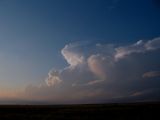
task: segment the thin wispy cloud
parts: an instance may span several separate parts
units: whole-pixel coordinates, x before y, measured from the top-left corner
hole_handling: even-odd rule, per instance
[[[131,54],[138,53],[143,53],[155,50],[160,48],[160,38],[155,38],[155,39],[147,41],[148,42],[145,42],[142,40],[137,41],[135,44],[130,45],[116,48],[116,50],[115,59],[118,60],[123,58]]]
[[[144,78],[149,78],[160,77],[160,71],[150,71],[145,73],[141,76]]]

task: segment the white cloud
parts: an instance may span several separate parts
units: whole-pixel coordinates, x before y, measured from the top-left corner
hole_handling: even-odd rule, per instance
[[[160,48],[160,37],[154,39],[152,40],[148,40],[150,41],[146,42],[145,46],[146,50],[155,50]]]
[[[48,75],[47,79],[45,80],[47,85],[50,86],[54,86],[59,84],[63,81],[60,79],[59,72],[60,71],[53,70],[49,72]]]
[[[132,45],[124,46],[116,48],[114,49],[116,50],[115,59],[116,61],[125,57],[133,53],[140,53],[145,52],[144,46],[144,42],[141,40],[139,41],[138,41],[134,44]]]
[[[84,98],[89,99],[87,96],[98,89],[102,89],[98,93],[100,99],[104,98],[102,97],[118,98],[118,96],[129,96],[131,92],[137,90],[137,86],[141,86],[142,91],[143,87],[146,89],[143,85],[139,85],[138,81],[141,79],[141,75],[142,71],[146,71],[148,67],[144,68],[139,66],[139,62],[141,61],[144,67],[151,64],[143,62],[144,58],[140,59],[141,60],[136,61],[136,56],[131,55],[135,53],[138,54],[145,53],[150,51],[157,50],[160,46],[159,42],[160,40],[159,38],[155,38],[155,39],[147,41],[140,40],[133,44],[127,46],[123,46],[115,47],[117,45],[109,44],[104,45],[100,44],[95,44],[95,46],[87,46],[87,44],[83,44],[79,43],[69,44],[64,47],[61,52],[64,58],[69,65],[64,68],[60,70],[61,72],[55,70],[50,72],[46,82],[48,86],[55,86],[61,84],[60,89],[53,89],[53,93],[55,98],[72,100]],[[134,59],[134,63],[130,63],[122,62],[128,56],[132,56],[132,62]],[[160,73],[148,73],[143,76],[156,76]],[[139,93],[135,93],[134,96],[139,95]],[[149,88],[151,87],[149,83],[147,83]],[[87,50],[83,49],[86,48]],[[66,96],[61,96],[64,95]]]
[[[115,56],[115,60],[118,61],[120,59],[126,58],[125,57],[130,55],[134,53],[144,53],[148,51],[156,50],[160,48],[160,38],[155,38],[155,39],[147,41],[148,42],[145,42],[141,40],[138,41],[134,44],[126,46],[122,46],[117,48],[115,48],[116,52]]]
[[[70,45],[66,45],[61,51],[61,52],[68,64],[72,67],[77,66],[75,65],[82,64],[84,60],[83,54],[82,56],[79,52],[78,54],[78,51],[74,51],[78,49],[76,48],[80,45],[76,44],[68,44]]]

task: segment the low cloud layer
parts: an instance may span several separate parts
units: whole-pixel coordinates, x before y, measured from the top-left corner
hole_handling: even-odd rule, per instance
[[[138,100],[143,93],[146,95],[145,99],[149,99],[151,94],[154,95],[154,91],[159,89],[160,81],[156,80],[154,81],[150,79],[146,81],[141,80],[144,78],[159,77],[159,72],[149,72],[145,73],[145,71],[149,71],[152,69],[160,69],[156,67],[159,65],[160,56],[159,52],[160,44],[160,38],[156,38],[146,41],[140,40],[135,43],[129,45],[121,46],[117,46],[113,44],[98,44],[100,43],[94,45],[89,43],[74,43],[66,45],[61,51],[62,54],[68,65],[64,68],[60,70],[54,70],[50,71],[46,80],[45,79],[46,85],[39,87],[33,87],[29,91],[27,88],[27,93],[32,93],[29,97],[42,98],[48,100],[54,103],[58,102],[63,103],[77,103],[100,102],[104,102],[121,99],[126,99],[130,97],[134,97]],[[147,92],[143,92],[142,91],[148,91],[146,90],[151,89],[147,97]],[[155,97],[154,100],[160,99],[159,97]]]

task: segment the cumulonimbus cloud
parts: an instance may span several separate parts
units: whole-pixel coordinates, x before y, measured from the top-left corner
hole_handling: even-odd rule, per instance
[[[47,84],[49,85],[53,85],[61,83],[63,80],[63,78],[66,79],[65,77],[77,75],[77,77],[79,80],[80,81],[84,81],[82,80],[87,78],[87,77],[90,79],[93,78],[101,80],[99,81],[105,80],[107,79],[107,75],[109,71],[109,68],[110,70],[115,63],[122,59],[123,59],[128,56],[135,53],[144,53],[148,51],[152,51],[157,49],[160,48],[160,38],[155,38],[155,39],[144,42],[143,40],[140,40],[133,44],[126,46],[113,47],[115,46],[113,45],[106,45],[96,44],[95,47],[90,48],[95,52],[89,53],[86,52],[88,51],[82,51],[82,49],[86,44],[75,43],[66,45],[65,46],[61,51],[62,55],[69,65],[68,67],[67,67],[60,73],[56,71],[49,72],[49,75],[46,81]],[[93,77],[89,77],[87,75],[84,77],[83,77],[82,73],[85,74],[81,71],[89,72],[87,73]],[[67,76],[63,77],[63,72],[67,72]],[[94,80],[88,80],[88,82],[94,83]],[[61,76],[62,80],[61,80],[59,76]],[[82,76],[79,76],[80,73]],[[74,75],[72,74],[73,72],[74,74]],[[75,78],[76,78],[76,77],[72,77]]]
[[[113,44],[95,44],[95,45],[76,43],[66,45],[61,51],[62,55],[67,63],[69,65],[64,68],[60,70],[54,70],[50,71],[46,80],[45,79],[45,83],[50,87],[34,88],[41,93],[38,94],[46,93],[44,95],[49,94],[53,99],[60,100],[65,99],[69,101],[72,100],[79,100],[83,98],[89,100],[93,99],[98,100],[96,99],[103,100],[109,98],[117,98],[121,96],[128,96],[132,93],[138,89],[141,91],[148,89],[151,89],[160,83],[140,83],[142,78],[142,74],[146,71],[150,71],[150,66],[152,66],[152,61],[146,61],[143,54],[157,50],[160,48],[160,38],[157,38],[147,41],[140,40],[133,44],[122,46],[117,47]],[[143,75],[143,77],[152,77],[159,76],[159,72],[148,72]],[[153,64],[158,64],[158,61],[154,60],[158,57],[157,56],[150,54],[151,56],[150,58],[155,62],[157,62]],[[125,58],[130,57],[132,58],[125,62]],[[140,58],[138,58],[137,54],[143,56]],[[90,94],[95,92],[97,94]],[[141,67],[145,65],[147,67]],[[148,82],[153,82],[152,80]],[[58,88],[55,86],[59,86]],[[51,93],[48,91],[52,91]],[[93,97],[88,97],[91,96]]]

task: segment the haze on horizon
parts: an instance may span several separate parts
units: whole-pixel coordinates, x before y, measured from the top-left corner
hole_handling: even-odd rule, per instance
[[[154,101],[160,101],[160,21],[160,3],[156,0],[70,0],[0,0],[0,104],[66,104],[89,103],[133,102]]]

